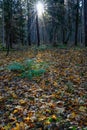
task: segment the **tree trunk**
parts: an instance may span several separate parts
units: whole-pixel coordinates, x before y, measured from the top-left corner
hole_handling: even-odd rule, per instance
[[[84,26],[85,32],[85,46],[87,46],[87,0],[84,0],[84,24],[85,28]]]
[[[65,31],[63,27],[62,29],[62,37],[63,35],[62,41],[64,45],[65,43]]]
[[[77,46],[78,40],[78,32],[79,20],[79,0],[77,0],[77,1],[76,5],[77,3],[76,10],[76,14],[75,27],[75,46]]]
[[[9,27],[10,31],[9,38],[9,45],[12,50],[13,46],[12,48],[13,45],[13,35],[12,24],[13,20],[12,22],[13,12],[12,8],[13,2],[12,0],[11,2],[11,6],[10,9],[11,7],[10,12],[10,23]]]
[[[27,14],[28,18],[27,25],[27,35],[28,33],[27,37],[27,41],[29,46],[31,46],[31,38],[30,34],[31,36],[30,29],[30,9],[29,4],[29,0],[27,0]]]
[[[13,1],[12,0],[10,1],[4,1],[5,6],[4,4],[5,18],[4,16],[5,22],[5,28],[6,34],[5,32],[6,36],[6,42],[7,54],[6,55],[10,54],[9,53],[9,48],[11,47],[12,49],[12,34],[13,36],[12,31],[12,5]],[[7,4],[7,8],[5,7]]]
[[[36,23],[37,35],[37,45],[40,46],[40,38],[39,27],[38,14],[36,14]]]
[[[3,23],[2,22],[3,26],[3,45],[4,47],[5,39],[5,33],[4,22],[5,22],[4,17],[4,0],[3,1],[3,8],[2,12],[3,10],[2,15],[3,15],[2,17],[2,21]]]
[[[9,54],[10,42],[10,30],[8,28],[7,32],[6,37],[7,35],[6,42],[6,47],[7,51],[6,56],[10,55]]]

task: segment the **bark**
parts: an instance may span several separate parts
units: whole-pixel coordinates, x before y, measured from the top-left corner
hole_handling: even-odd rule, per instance
[[[10,23],[9,27],[10,31],[9,38],[9,45],[12,50],[13,46],[12,48],[13,45],[13,36],[12,23],[12,19],[13,15],[12,6],[13,5],[11,0],[11,4],[10,15]]]
[[[7,51],[6,56],[10,55],[9,54],[10,42],[10,30],[8,28],[6,36],[6,47]]]
[[[38,14],[36,14],[36,22],[37,34],[37,45],[40,46],[40,38],[39,27]]]
[[[3,14],[2,18],[4,19],[2,19],[3,23],[2,22],[3,26],[3,45],[4,47],[5,39],[5,33],[4,22],[5,22],[4,17],[4,0],[3,2],[3,11],[2,16]]]
[[[84,23],[85,35],[85,46],[87,46],[87,0],[84,0]]]
[[[77,0],[76,15],[75,26],[75,46],[77,46],[78,40],[78,33],[79,21],[79,0]]]
[[[27,0],[27,14],[28,18],[27,27],[27,35],[28,33],[27,39],[28,45],[31,46],[31,39],[30,26],[30,9],[29,4],[29,0]]]

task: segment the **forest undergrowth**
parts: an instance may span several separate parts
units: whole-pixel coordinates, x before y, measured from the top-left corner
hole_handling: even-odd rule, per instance
[[[5,52],[0,52],[0,130],[56,130],[87,130],[87,50],[85,49],[52,49],[36,50],[30,49],[27,51],[10,52],[9,56],[5,57]]]

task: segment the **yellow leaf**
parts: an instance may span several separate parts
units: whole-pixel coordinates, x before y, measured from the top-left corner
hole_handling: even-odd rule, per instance
[[[21,105],[25,105],[27,102],[24,100],[22,99],[19,101]]]
[[[58,86],[58,83],[56,81],[52,84],[56,87]]]
[[[47,120],[44,122],[44,125],[49,125],[51,122]]]
[[[25,119],[24,117],[24,121],[27,123],[32,121],[31,120],[30,117],[26,117]]]
[[[14,108],[19,111],[23,111],[23,108],[19,105],[18,105]]]
[[[79,111],[84,112],[86,112],[86,107],[82,106],[80,106]]]
[[[0,130],[8,130],[12,127],[11,126],[9,123],[7,126],[3,127],[4,128]]]
[[[56,120],[57,119],[56,115],[52,115],[52,119]]]
[[[74,118],[76,117],[76,113],[74,112],[73,111],[71,115],[73,119]]]
[[[23,122],[20,122],[20,126],[21,130],[24,130],[25,128],[25,126]]]
[[[75,119],[77,115],[75,112],[72,112],[69,116],[68,114],[68,118],[71,119]]]
[[[11,130],[20,130],[20,124],[16,123],[16,127]]]
[[[14,114],[18,112],[18,109],[17,109],[13,111],[13,115]]]
[[[18,123],[16,123],[16,127],[12,128],[12,130],[24,130],[25,128],[24,123],[22,122]]]
[[[17,95],[14,93],[12,93],[12,97],[15,98],[17,98]]]
[[[1,103],[4,99],[4,97],[2,96],[0,96],[0,101]]]
[[[46,116],[42,116],[37,120],[42,121],[46,119]]]
[[[33,116],[34,112],[32,111],[31,110],[28,114],[29,117]]]

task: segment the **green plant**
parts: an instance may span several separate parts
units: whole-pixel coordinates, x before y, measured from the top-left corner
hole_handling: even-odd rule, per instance
[[[41,69],[46,69],[48,66],[46,62],[41,62],[39,63],[35,62],[35,63],[32,67],[32,69],[38,69],[43,68]]]
[[[32,67],[35,63],[35,59],[28,59],[24,61],[24,65],[26,69],[32,69]]]
[[[53,122],[54,121],[53,118],[49,117],[48,120],[49,122]]]
[[[84,72],[80,72],[80,76],[83,77],[84,76]]]
[[[32,75],[31,70],[27,71],[26,71],[22,73],[20,77],[23,78],[25,78],[32,79]]]
[[[44,74],[45,72],[45,70],[41,69],[37,70],[31,70],[23,72],[21,75],[22,78],[26,78],[31,79],[34,77],[38,77]]]
[[[39,76],[40,76],[45,73],[45,70],[43,69],[39,69],[37,70],[31,70],[32,76],[36,77]]]
[[[66,84],[68,88],[67,87],[67,91],[71,93],[74,92],[73,83],[70,81],[69,80]]]
[[[75,126],[73,126],[69,129],[72,130],[77,130],[77,127]]]
[[[55,120],[58,122],[60,122],[62,119],[62,117],[59,117]]]
[[[9,70],[14,71],[24,71],[25,68],[24,67],[21,63],[17,62],[13,62],[15,63],[10,64],[8,67]]]
[[[46,72],[46,71],[45,67],[46,68],[45,64],[47,63],[44,62],[38,63],[37,64],[36,59],[27,59],[29,60],[25,60],[23,63],[15,62],[14,62],[8,66],[8,69],[14,72],[15,71],[16,72],[20,72],[21,75],[20,76],[21,78],[25,78],[32,79],[34,77],[38,77],[42,75]]]
[[[39,46],[38,50],[46,50],[47,49],[47,45],[46,45],[43,44]]]
[[[65,45],[59,44],[61,45],[56,46],[61,49],[66,49],[68,47]]]

